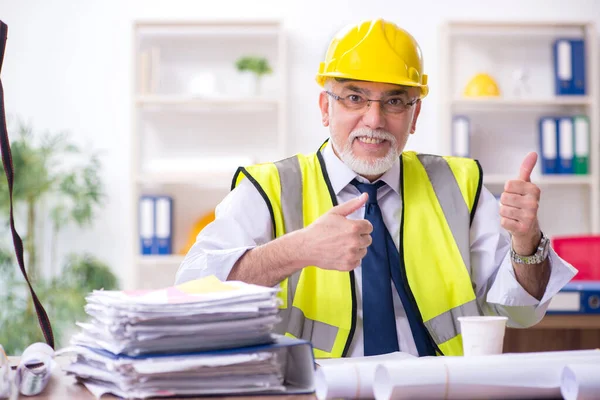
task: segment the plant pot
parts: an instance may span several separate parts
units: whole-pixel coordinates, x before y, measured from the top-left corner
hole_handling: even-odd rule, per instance
[[[254,97],[259,95],[260,90],[258,77],[253,72],[247,71],[238,72],[239,85],[240,95],[246,97]]]

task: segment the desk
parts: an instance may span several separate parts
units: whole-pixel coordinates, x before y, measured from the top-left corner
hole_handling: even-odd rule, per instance
[[[548,314],[536,325],[527,329],[507,329],[505,337],[504,348],[504,352],[527,352],[548,351],[589,349],[600,348],[600,315],[574,315]]]
[[[53,375],[48,385],[42,394],[30,397],[20,396],[19,399],[44,400],[64,400],[68,399],[87,400],[95,400],[95,397],[82,385],[77,383],[74,377],[66,375],[58,365],[53,372]],[[219,397],[220,400],[241,400],[239,399],[248,400],[313,400],[317,398],[313,395],[286,395],[280,396],[263,396],[224,397]],[[104,395],[101,399],[120,399],[120,398],[108,395]],[[186,396],[185,400],[197,400],[201,397],[191,398]],[[16,358],[12,358],[11,364],[15,365]],[[213,396],[211,400],[216,399]]]

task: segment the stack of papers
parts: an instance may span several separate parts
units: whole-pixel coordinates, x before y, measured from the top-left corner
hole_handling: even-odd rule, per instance
[[[276,392],[285,392],[284,379],[286,356],[285,349],[262,345],[233,351],[223,351],[142,357],[117,356],[109,352],[82,347],[76,348],[67,348],[62,351],[77,354],[76,362],[63,368],[66,373],[75,376],[98,398],[107,392],[125,398],[138,398],[247,393]]]
[[[276,289],[236,282],[222,282],[212,276],[173,287],[150,291],[95,291],[87,298],[86,313],[93,319],[88,323],[78,323],[83,332],[74,336],[73,344],[103,349],[115,354],[136,355],[152,353],[212,350],[255,345],[272,341],[272,331],[279,319],[277,315],[279,302]]]
[[[142,398],[181,395],[200,395],[254,392],[286,392],[286,377],[290,346],[303,345],[302,354],[308,354],[306,365],[312,374],[312,348],[309,343],[291,342],[280,344],[282,338],[272,333],[280,319],[277,315],[280,302],[276,289],[236,282],[220,282],[216,277],[209,277],[180,285],[152,291],[95,291],[88,296],[85,310],[91,318],[89,322],[78,324],[82,330],[72,338],[71,346],[56,353],[75,355],[74,362],[63,369],[69,374],[73,375],[98,397],[107,392],[118,396]],[[308,387],[313,383],[309,378]]]

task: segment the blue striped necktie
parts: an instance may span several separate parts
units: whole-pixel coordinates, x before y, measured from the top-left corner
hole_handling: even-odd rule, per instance
[[[368,192],[368,198],[365,208],[365,219],[373,224],[372,243],[368,248],[366,256],[362,259],[362,292],[363,314],[364,356],[390,353],[399,350],[393,303],[390,266],[387,247],[388,243],[386,239],[387,230],[385,226],[380,208],[377,202],[377,190],[386,183],[379,181],[374,184],[363,184],[353,179],[352,183],[361,193]]]
[[[382,354],[399,351],[392,294],[392,281],[402,303],[419,356],[435,356],[436,352],[429,335],[424,325],[414,302],[410,297],[408,285],[402,274],[401,258],[395,244],[384,223],[382,213],[377,201],[377,190],[386,183],[379,181],[374,184],[363,184],[355,180],[351,182],[361,193],[368,192],[369,198],[365,206],[365,219],[373,224],[372,241],[362,262],[363,329],[364,333],[364,356]]]

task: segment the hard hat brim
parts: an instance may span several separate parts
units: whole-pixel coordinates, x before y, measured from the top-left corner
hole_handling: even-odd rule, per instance
[[[349,76],[351,75],[338,72],[328,72],[330,73],[318,74],[316,76],[316,80],[318,84],[322,87],[324,87],[325,83],[328,78],[339,79],[368,82],[373,82],[393,84],[401,86],[411,87],[415,87],[420,89],[420,99],[426,97],[429,91],[428,85],[418,84],[410,80],[401,80],[392,78],[388,79],[383,78],[381,79],[361,79],[355,75]]]

